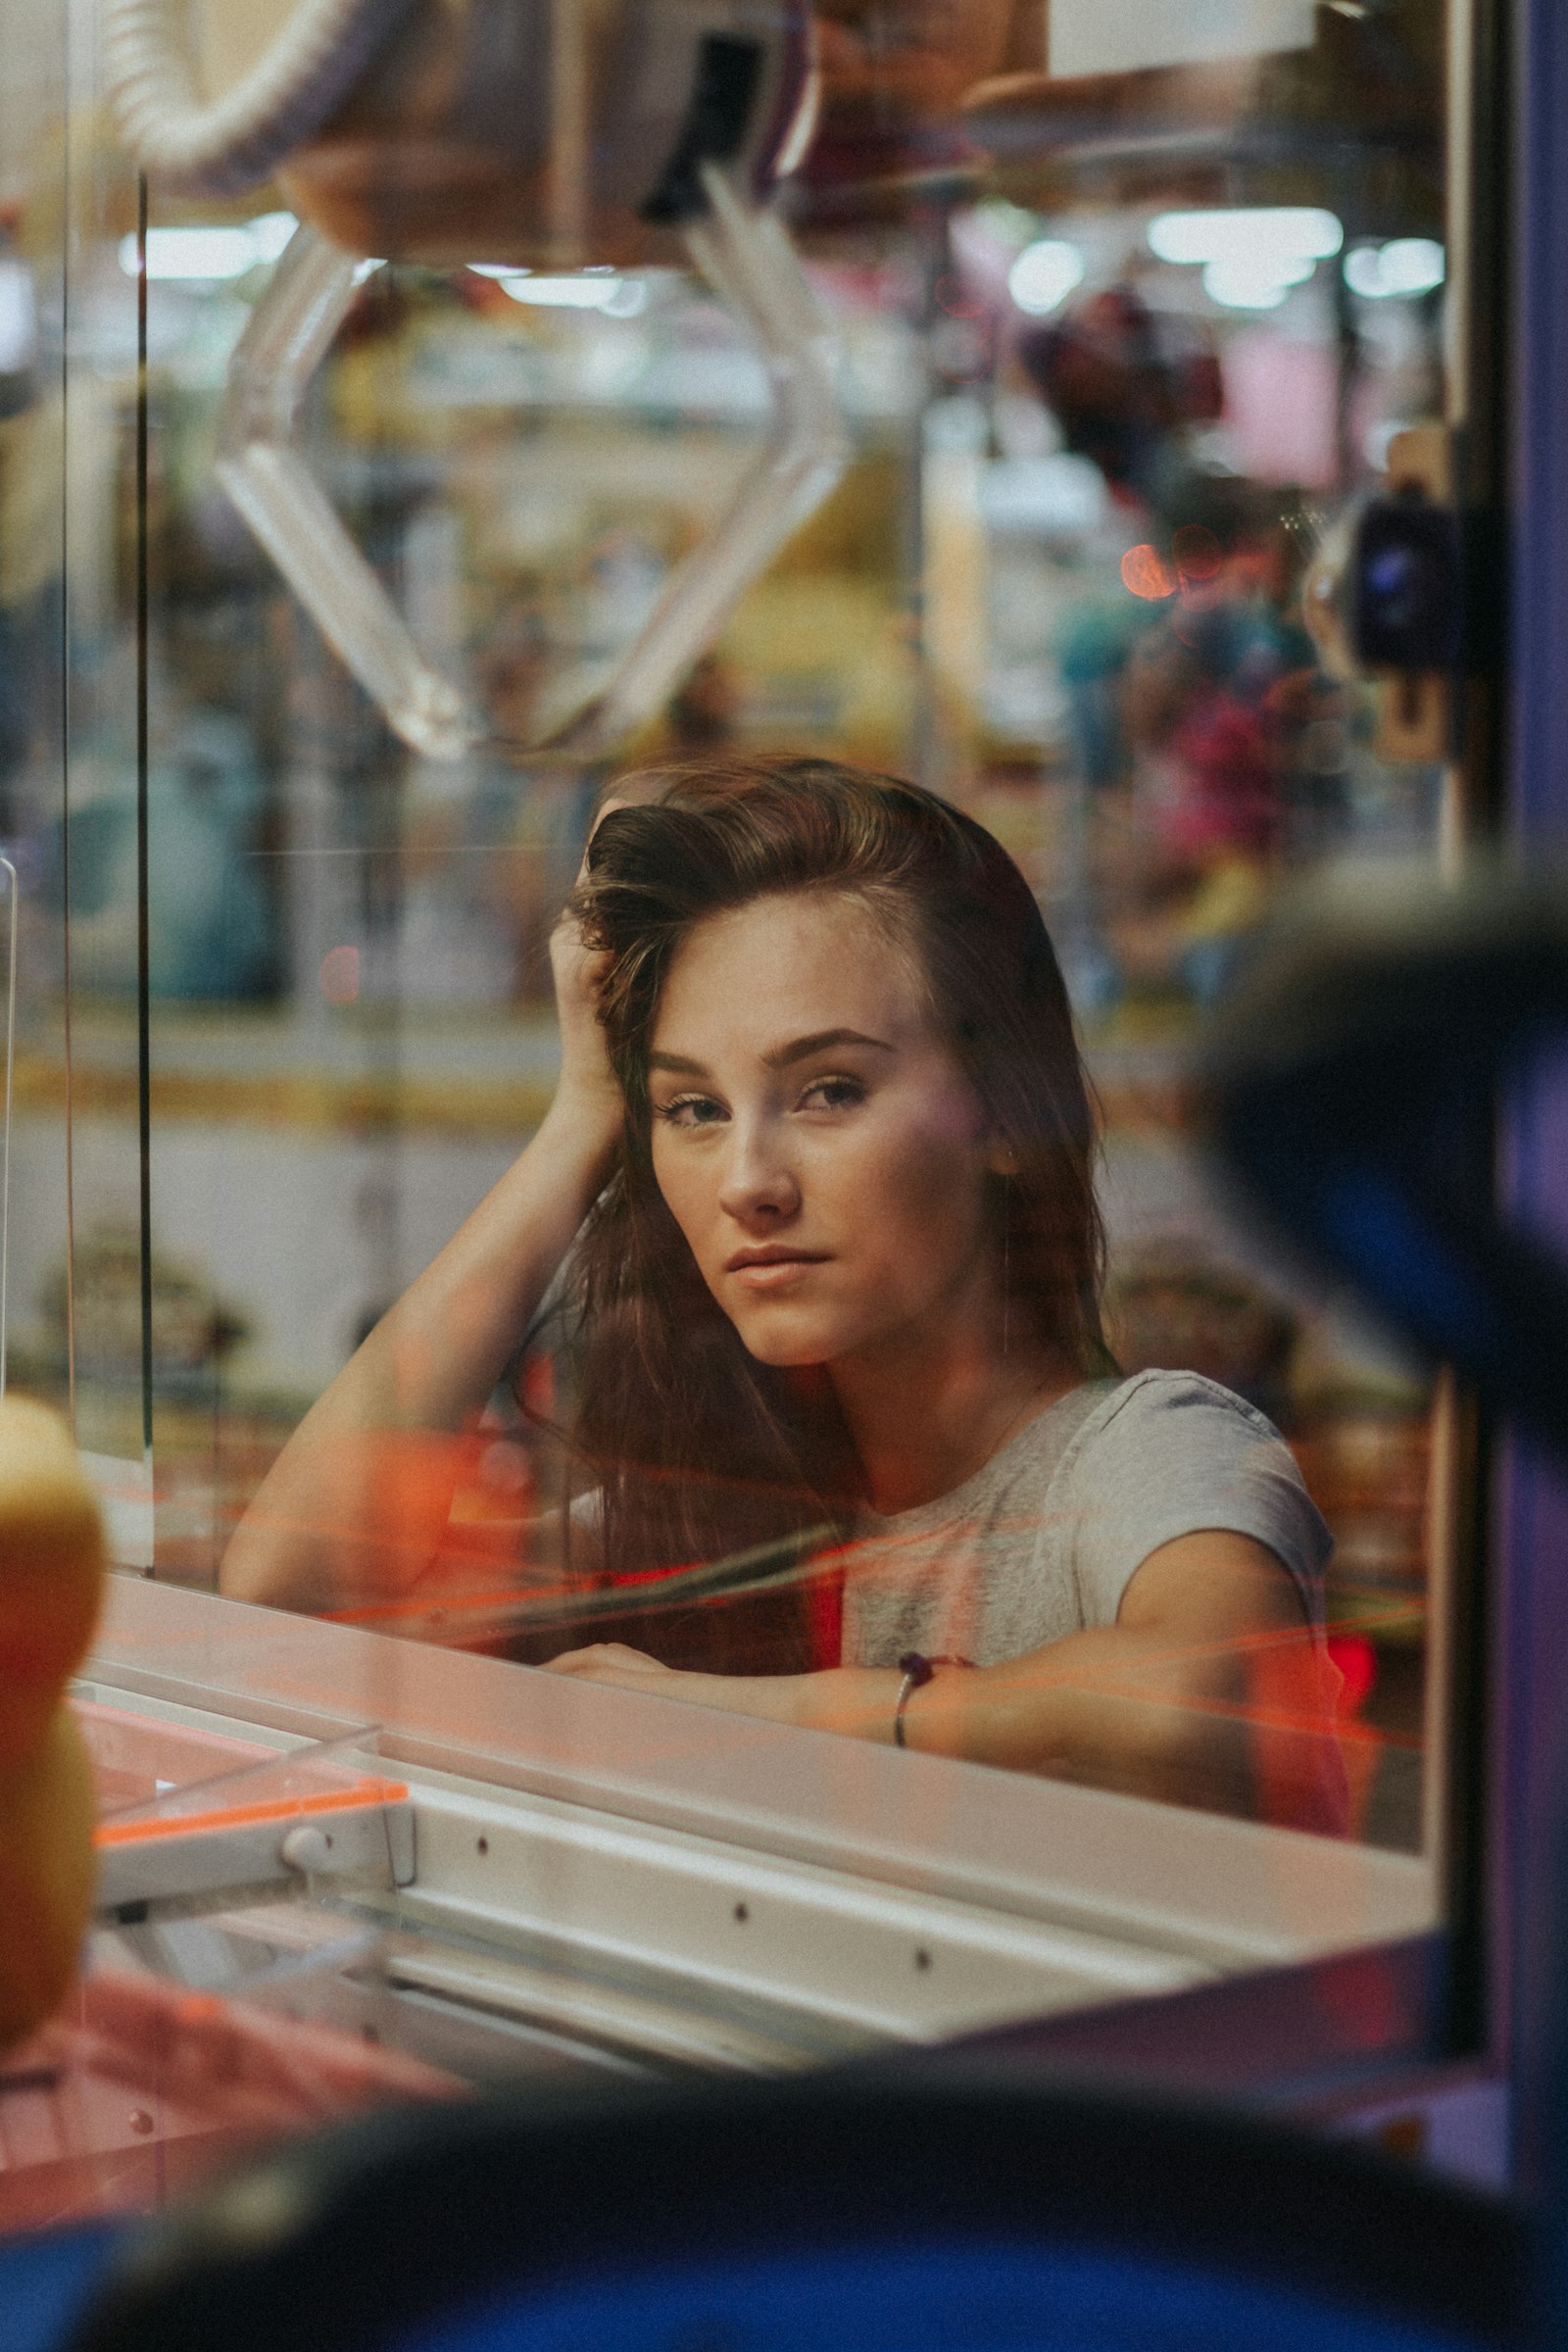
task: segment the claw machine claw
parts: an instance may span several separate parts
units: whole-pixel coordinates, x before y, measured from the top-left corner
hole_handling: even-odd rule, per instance
[[[122,131],[140,168],[170,185],[212,192],[252,185],[277,168],[303,219],[234,353],[220,435],[216,478],[335,651],[404,741],[426,758],[457,761],[491,730],[421,655],[387,592],[308,468],[298,443],[301,413],[312,382],[366,275],[385,258],[461,266],[483,253],[570,271],[685,256],[754,337],[769,382],[773,416],[763,448],[712,531],[689,552],[643,629],[535,745],[582,761],[598,757],[657,712],[773,555],[834,486],[848,456],[829,331],[770,197],[803,146],[814,99],[810,29],[798,0],[765,7],[645,0],[593,13],[563,0],[515,15],[484,0],[455,15],[418,5],[392,26],[358,8],[297,9],[259,58],[246,57],[223,8],[204,12],[192,49],[169,11],[146,0],[118,0],[106,41],[108,71]]]

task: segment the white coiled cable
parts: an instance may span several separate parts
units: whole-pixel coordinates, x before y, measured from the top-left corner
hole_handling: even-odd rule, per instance
[[[406,12],[411,0],[299,0],[264,56],[221,96],[208,101],[199,92],[191,60],[176,30],[180,0],[111,0],[105,30],[106,77],[119,131],[139,167],[166,186],[215,194],[233,192],[266,178],[288,152],[319,128]]]

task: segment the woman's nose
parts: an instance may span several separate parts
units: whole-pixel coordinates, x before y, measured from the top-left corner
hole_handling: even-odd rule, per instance
[[[771,1221],[794,1214],[800,1203],[799,1185],[769,1127],[747,1128],[736,1127],[719,1196],[719,1205],[724,1212],[742,1222],[759,1218]]]

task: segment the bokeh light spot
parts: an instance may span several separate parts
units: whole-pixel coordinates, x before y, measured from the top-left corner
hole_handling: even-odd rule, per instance
[[[1121,560],[1120,574],[1123,584],[1133,595],[1148,601],[1158,601],[1174,594],[1178,584],[1176,575],[1154,548],[1146,542],[1128,549]]]
[[[1028,317],[1045,317],[1057,308],[1085,277],[1085,263],[1077,248],[1059,239],[1043,239],[1030,244],[1015,258],[1008,275],[1008,289],[1014,305]]]

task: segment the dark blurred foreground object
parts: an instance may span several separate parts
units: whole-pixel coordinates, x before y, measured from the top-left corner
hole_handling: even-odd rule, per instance
[[[1330,1263],[1436,1360],[1450,1362],[1495,1411],[1522,1421],[1559,1451],[1568,1451],[1568,1271],[1559,1257],[1498,1210],[1492,1150],[1497,1094],[1532,1053],[1568,1028],[1568,881],[1525,879],[1494,870],[1448,889],[1427,882],[1402,892],[1385,876],[1305,896],[1259,955],[1246,984],[1211,1025],[1205,1072],[1215,1135],[1228,1157],[1297,1243]]]
[[[1456,660],[1459,649],[1460,606],[1459,531],[1456,517],[1446,510],[1415,495],[1372,501],[1362,513],[1357,526],[1353,562],[1352,639],[1358,659],[1368,667],[1420,672],[1444,672]]]
[[[71,2352],[275,2352],[304,2341],[315,2352],[787,2352],[811,2341],[903,2352],[983,2343],[999,2352],[1156,2352],[1162,2346],[1247,2352],[1419,2352],[1423,2345],[1500,2347],[1527,2341],[1532,2244],[1511,2209],[1348,2143],[1319,2142],[1248,2117],[1018,2081],[861,2070],[669,2098],[637,2095],[551,2110],[517,2101],[384,2117],[282,2153],[131,2241]]]
[[[1546,2232],[1517,2204],[1474,2194],[1350,2144],[1314,2139],[1257,2117],[1103,2089],[987,2075],[950,2059],[944,2071],[860,2066],[811,2080],[551,2109],[513,2100],[390,2115],[272,2156],[207,2199],[124,2239],[70,2343],[74,2352],[785,2352],[812,2340],[898,2352],[983,2342],[1001,2352],[1152,2352],[1201,2343],[1207,2352],[1540,2345],[1562,2341]],[[1215,1034],[1208,1071],[1215,1126],[1266,1200],[1415,1337],[1544,1433],[1568,1439],[1568,1284],[1557,1264],[1491,1208],[1489,1108],[1516,1056],[1568,1017],[1568,895],[1494,876],[1449,893],[1318,900],[1271,949]]]

